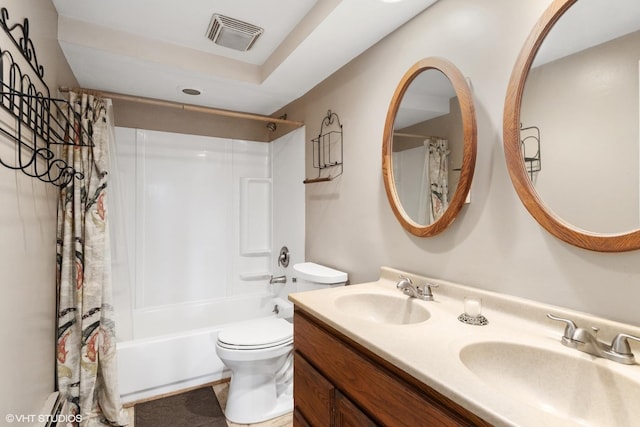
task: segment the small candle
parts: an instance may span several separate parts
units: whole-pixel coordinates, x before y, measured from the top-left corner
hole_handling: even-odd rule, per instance
[[[474,297],[464,297],[464,309],[466,314],[471,317],[476,317],[480,316],[481,312],[481,299]]]

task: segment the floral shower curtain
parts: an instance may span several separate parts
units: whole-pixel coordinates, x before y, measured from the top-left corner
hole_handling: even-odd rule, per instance
[[[111,276],[110,247],[107,214],[107,178],[109,125],[106,101],[88,94],[79,95],[70,91],[70,103],[76,114],[70,114],[70,125],[77,130],[81,125],[92,134],[94,148],[63,146],[62,151],[63,158],[78,171],[84,174],[84,179],[75,179],[68,185],[61,188],[58,210],[57,251],[57,357],[56,373],[57,387],[72,405],[72,412],[78,414],[81,427],[105,425],[127,425],[127,418],[120,402],[117,384],[115,327],[113,320],[113,308],[111,301]]]
[[[428,167],[429,173],[429,182],[431,207],[430,216],[430,223],[432,223],[440,218],[444,213],[448,207],[449,202],[448,197],[448,164],[450,151],[448,145],[448,140],[444,138],[429,138],[425,143],[429,165]]]

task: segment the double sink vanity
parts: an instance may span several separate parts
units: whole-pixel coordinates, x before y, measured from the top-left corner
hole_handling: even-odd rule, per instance
[[[622,324],[568,309],[406,273],[384,267],[377,282],[289,295],[294,304],[294,421],[299,426],[614,426],[640,426],[640,369],[633,353],[640,357],[640,327]],[[504,152],[510,177],[522,204],[545,230],[570,245],[596,252],[626,252],[640,249],[640,229],[638,225],[638,147],[637,96],[640,26],[623,27],[620,22],[640,23],[638,0],[619,0],[613,8],[609,2],[593,0],[553,0],[530,32],[512,72],[505,99],[503,123]],[[428,57],[415,63],[402,77],[391,99],[383,131],[382,171],[385,190],[392,211],[406,232],[425,239],[445,232],[468,202],[477,153],[477,129],[473,93],[465,74],[446,58]],[[604,167],[610,154],[617,154],[610,170]],[[432,103],[439,96],[445,98],[446,109]],[[620,181],[603,180],[616,176]]]
[[[295,417],[297,425],[467,425],[524,426],[631,426],[640,423],[640,367],[632,356],[640,347],[632,338],[640,336],[640,328],[553,306],[414,275],[383,266],[379,281],[374,282],[289,295],[295,306],[294,334],[295,358]],[[467,324],[458,319],[463,312],[465,296],[481,302],[486,325]],[[408,295],[396,286],[404,277],[420,288],[426,283],[433,284],[433,301],[427,301]],[[618,353],[630,351],[625,357],[616,357]],[[612,351],[611,344],[616,341],[620,344]],[[589,347],[577,340],[590,341]],[[552,320],[547,314],[565,320]],[[607,350],[615,355],[608,358]]]

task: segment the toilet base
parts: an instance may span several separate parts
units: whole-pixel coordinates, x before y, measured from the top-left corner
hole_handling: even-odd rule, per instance
[[[236,330],[226,331],[224,338],[228,341],[221,341],[222,331],[216,344],[216,352],[218,356],[231,372],[231,377],[225,411],[225,416],[229,422],[241,424],[250,424],[262,422],[282,415],[293,410],[293,325],[284,320],[274,318],[270,324],[246,324]],[[270,346],[248,348],[253,341],[247,341],[247,337],[260,333],[261,329],[274,344]],[[264,337],[258,336],[259,345],[267,345],[260,341]]]
[[[224,412],[227,420],[234,423],[241,424],[248,424],[257,423],[269,420],[293,411],[293,384],[289,384],[286,389],[276,396],[276,389],[273,377],[269,378],[261,378],[267,382],[261,382],[259,378],[252,376],[251,384],[247,384],[242,378],[233,378],[230,384],[226,407]]]

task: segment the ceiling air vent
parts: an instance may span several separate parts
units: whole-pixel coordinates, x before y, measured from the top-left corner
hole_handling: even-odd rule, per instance
[[[261,28],[245,22],[222,15],[214,14],[207,30],[207,37],[215,43],[219,45],[241,51],[246,51],[250,49],[264,30]]]

